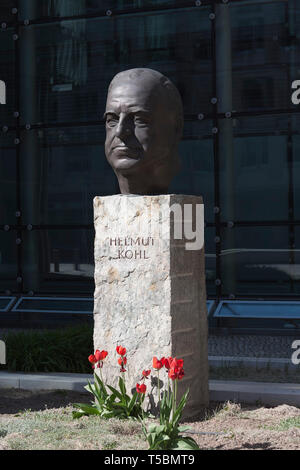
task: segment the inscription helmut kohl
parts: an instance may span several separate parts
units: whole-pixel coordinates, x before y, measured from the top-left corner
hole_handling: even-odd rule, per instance
[[[154,246],[154,237],[139,237],[135,238],[127,237],[117,237],[115,238],[111,238],[107,239],[110,247],[118,247],[117,253],[116,254],[115,259],[150,259],[148,250],[142,249],[127,249],[127,247],[141,247],[139,248]],[[124,247],[120,249],[119,247]]]

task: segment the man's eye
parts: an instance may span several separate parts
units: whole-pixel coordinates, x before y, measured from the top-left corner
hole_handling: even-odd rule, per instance
[[[111,127],[115,126],[115,124],[116,126],[118,122],[118,118],[116,117],[108,117],[106,120],[107,125]]]
[[[134,122],[139,125],[147,125],[147,120],[145,118],[139,117],[135,117]]]

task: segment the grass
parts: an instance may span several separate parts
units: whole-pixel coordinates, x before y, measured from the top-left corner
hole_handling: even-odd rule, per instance
[[[86,449],[97,450],[126,449],[130,450],[141,449],[146,449],[147,446],[141,430],[141,425],[133,421],[120,421],[116,419],[105,420],[96,416],[84,417],[79,420],[72,420],[72,407],[34,412],[28,410],[23,413],[16,416],[5,417],[1,419],[0,430],[0,448],[11,450],[36,450],[40,449],[61,450]]]
[[[300,428],[300,417],[293,417],[289,418],[283,419],[276,425],[272,426],[266,426],[265,429],[268,429],[278,431],[286,431],[292,428]]]

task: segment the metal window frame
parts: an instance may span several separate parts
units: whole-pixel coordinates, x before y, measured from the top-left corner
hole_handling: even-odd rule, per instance
[[[15,301],[16,301],[17,297],[13,296],[0,296],[0,300],[3,299],[10,299],[10,300],[6,306],[5,308],[0,308],[0,312],[8,312],[11,308]]]
[[[300,301],[285,301],[265,300],[261,301],[249,300],[221,300],[218,305],[213,315],[213,317],[217,319],[224,318],[252,319],[260,319],[264,320],[269,319],[287,320],[300,319]],[[282,308],[286,305],[287,306],[298,306],[299,308],[297,314],[287,315],[288,316],[268,315],[245,315],[233,312],[230,316],[230,314],[222,314],[222,310],[226,305],[228,309],[228,305],[244,305],[269,306],[274,305]]]
[[[86,311],[84,310],[80,311],[68,310],[46,309],[48,310],[40,309],[34,309],[30,308],[30,309],[19,308],[20,304],[25,300],[35,300],[56,301],[60,300],[67,301],[89,301],[93,302],[94,300],[93,298],[85,297],[59,297],[55,296],[51,297],[39,297],[35,296],[31,297],[27,296],[21,296],[11,311],[14,312],[26,312],[49,313],[73,314],[93,316],[93,311]]]

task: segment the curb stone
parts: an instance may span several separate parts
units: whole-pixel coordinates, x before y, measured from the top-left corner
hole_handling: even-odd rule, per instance
[[[259,403],[272,406],[286,404],[300,407],[300,384],[286,383],[272,383],[258,382],[238,381],[216,380],[209,380],[210,400],[221,402],[229,400],[242,403],[255,404]],[[4,389],[13,388],[27,390],[69,390],[88,393],[84,388],[88,379],[92,379],[92,374],[43,373],[29,374],[0,371],[0,388]]]

